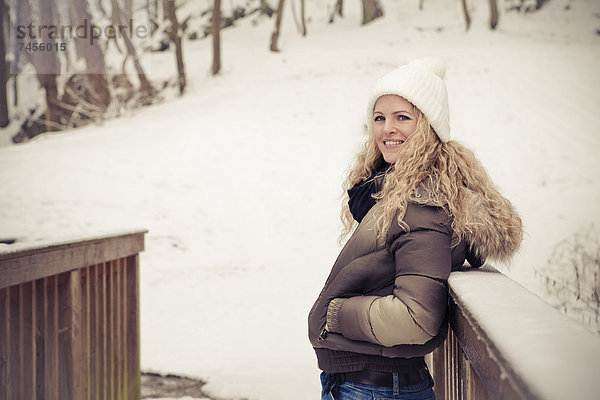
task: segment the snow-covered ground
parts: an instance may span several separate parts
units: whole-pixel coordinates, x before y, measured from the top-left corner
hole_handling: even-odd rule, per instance
[[[487,6],[477,3],[471,30],[465,33],[458,0],[450,10],[446,2],[424,1],[424,11],[418,11],[418,1],[383,1],[386,17],[361,28],[359,2],[346,2],[346,16],[329,26],[325,2],[307,1],[308,37],[297,35],[289,7],[285,10],[279,54],[267,51],[273,20],[253,24],[250,18],[223,32],[223,71],[218,77],[210,77],[210,40],[185,42],[184,54],[189,83],[187,94],[103,124],[36,138],[28,144],[0,147],[0,238],[13,237],[24,243],[140,227],[149,229],[141,262],[142,369],[202,377],[214,395],[262,400],[304,400],[319,396],[317,365],[306,334],[306,316],[338,252],[340,184],[362,137],[367,93],[376,78],[410,59],[433,54],[446,58],[453,137],[474,149],[506,197],[512,200],[525,222],[526,238],[507,274],[535,292],[542,292],[532,271],[545,265],[556,243],[600,218],[599,150],[600,58],[600,3],[593,0],[552,0],[535,14],[502,13],[498,31],[487,30]],[[153,60],[152,73],[156,78],[175,74],[173,54],[160,54]]]

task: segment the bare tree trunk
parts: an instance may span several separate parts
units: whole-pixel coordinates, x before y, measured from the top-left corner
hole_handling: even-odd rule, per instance
[[[134,46],[125,29],[123,30],[122,35],[128,53],[132,58],[140,83],[140,88],[144,95],[142,102],[144,104],[150,104],[151,100],[155,93],[154,89],[147,78],[138,57]],[[117,25],[125,25],[122,21],[121,17],[123,14],[116,0],[111,0],[112,10],[112,16],[113,22]]]
[[[16,72],[13,76],[13,105],[16,106],[18,105],[18,89],[17,78],[18,74]]]
[[[38,79],[41,85],[45,89],[46,95],[46,107],[47,105],[45,116],[45,131],[47,132],[56,131],[61,129],[59,122],[59,110],[58,93],[56,79],[57,74],[38,74]]]
[[[85,59],[88,73],[88,81],[90,85],[90,93],[91,97],[88,101],[99,108],[102,112],[106,111],[112,100],[106,76],[106,67],[104,55],[97,40],[91,44],[86,40],[75,40],[75,45],[78,55]],[[71,15],[73,21],[77,24],[81,23],[86,20],[92,23],[92,17],[88,11],[83,0],[69,0],[70,7],[69,8]]]
[[[300,0],[301,6],[301,12],[300,21],[299,18],[298,18],[294,2],[292,0],[290,4],[291,4],[292,15],[298,31],[302,36],[306,36],[306,27],[304,14],[304,0]]]
[[[101,15],[102,16],[110,19],[110,16],[106,11],[103,4],[103,0],[92,0],[88,0],[88,3],[91,3],[93,1],[95,5],[99,11]]]
[[[18,104],[18,78],[20,70],[19,65],[21,53],[17,51],[17,41],[13,41],[11,51],[13,55],[12,65],[13,79],[13,105],[16,107]],[[25,3],[28,1],[24,0],[17,4],[14,11],[15,25],[20,24],[26,20],[21,17],[25,11],[25,9],[29,9],[28,4],[26,8]]]
[[[278,8],[276,13],[276,17],[275,28],[271,38],[270,50],[274,52],[279,52],[277,44],[280,32],[281,23],[282,17],[283,12],[284,0],[279,0],[279,3]]]
[[[333,24],[335,16],[336,12],[340,17],[343,17],[343,0],[337,0],[331,13],[328,22]]]
[[[490,0],[490,26],[493,31],[496,27],[498,23],[498,17],[499,19],[498,13],[498,9],[496,0]]]
[[[180,28],[177,18],[176,14],[175,5],[175,0],[165,0],[167,3],[167,9],[169,20],[170,18],[171,26],[169,33],[171,40],[175,45],[176,55],[176,61],[178,73],[179,93],[183,94],[186,84],[186,79],[185,75],[182,51],[182,44]]]
[[[465,19],[465,22],[466,30],[468,30],[470,29],[471,19],[468,10],[466,2],[466,0],[461,0],[462,7]]]
[[[56,79],[60,66],[55,51],[38,51],[29,53],[30,60],[34,66],[40,86],[45,90],[46,109],[44,130],[47,132],[59,130],[60,126],[59,121],[58,93]],[[33,17],[31,6],[28,0],[21,0],[23,21],[34,21],[31,23],[49,26],[56,22],[53,17],[54,16],[53,3],[45,0],[39,0],[37,11],[35,15],[39,15],[39,20]],[[42,30],[42,35],[34,41],[54,46],[55,40],[49,36],[48,30]]]
[[[155,22],[158,26],[162,22],[167,19],[166,14],[166,5],[164,0],[148,0],[151,5],[150,8],[150,16],[151,20]]]
[[[50,65],[51,67],[48,74],[39,75],[40,82],[46,91],[46,102],[47,106],[46,113],[46,132],[59,130],[59,109],[57,83],[56,81],[60,66],[55,52],[50,52],[46,51],[42,56],[44,65],[46,66]],[[39,0],[42,25],[51,25],[53,22],[54,11],[51,2],[43,0]],[[42,34],[42,42],[49,43],[54,43],[53,39],[49,37],[48,33]]]
[[[133,18],[133,0],[124,0],[124,12],[125,20],[128,21]]]
[[[299,33],[302,33],[301,26],[300,21],[299,23],[298,17],[296,11],[295,5],[293,0],[290,1],[291,9],[292,13],[295,24]]]
[[[166,7],[166,3],[165,2],[161,2],[162,6],[162,21],[164,21],[168,19],[168,12]]]
[[[212,31],[211,31],[213,38],[213,55],[212,74],[215,75],[220,71],[221,67],[221,49],[220,42],[221,20],[221,4],[220,0],[214,0],[213,10],[212,15]]]
[[[362,0],[363,19],[362,22],[363,25],[368,23],[384,15],[383,9],[381,5],[378,0]]]
[[[3,0],[0,0],[0,127],[6,127],[9,123],[8,107],[7,90],[6,90],[8,75],[8,71],[6,59],[5,36],[5,15],[7,15],[7,11]]]
[[[150,19],[155,22],[157,23],[159,22],[158,17],[158,0],[151,0],[149,1],[150,7]]]
[[[307,34],[306,22],[305,9],[305,0],[300,0],[301,6],[301,20],[302,28],[301,30],[302,36],[306,36]]]

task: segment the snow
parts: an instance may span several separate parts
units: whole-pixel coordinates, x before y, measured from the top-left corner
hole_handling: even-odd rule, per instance
[[[346,2],[345,17],[327,25],[326,2],[307,1],[308,36],[298,36],[289,8],[285,10],[279,54],[267,51],[274,21],[239,20],[236,28],[223,31],[223,71],[218,77],[210,77],[210,40],[184,42],[184,54],[189,85],[187,94],[101,124],[58,134],[43,135],[26,144],[0,147],[0,237],[31,243],[140,227],[148,229],[145,252],[141,256],[141,340],[143,369],[196,376],[210,383],[204,389],[224,398],[300,400],[318,396],[319,383],[315,357],[307,338],[306,317],[338,253],[339,211],[342,179],[363,137],[367,93],[376,78],[408,60],[433,53],[446,59],[453,137],[474,150],[506,197],[512,201],[523,218],[526,235],[521,251],[505,272],[532,291],[542,291],[532,271],[544,265],[556,244],[591,221],[600,221],[599,151],[597,106],[600,102],[600,36],[596,35],[600,2],[555,0],[536,13],[502,13],[498,31],[487,30],[487,8],[474,4],[472,29],[465,33],[458,2],[450,10],[445,2],[426,1],[420,13],[417,1],[383,1],[386,17],[361,28],[359,2]],[[174,56],[170,53],[153,56],[151,72],[153,77],[175,76]]]
[[[597,374],[600,367],[600,339],[585,328],[549,306],[539,298],[502,274],[496,272],[472,270],[465,272],[454,272],[449,279],[455,301],[469,320],[476,321],[476,333],[484,338],[491,358],[502,358],[503,374],[508,379],[515,379],[524,383],[536,399],[557,400],[572,398],[585,399],[596,398],[600,388]]]

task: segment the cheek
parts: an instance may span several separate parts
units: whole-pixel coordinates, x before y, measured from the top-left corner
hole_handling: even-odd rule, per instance
[[[412,121],[414,122],[410,124],[409,133],[412,134],[416,131],[417,127],[417,123],[416,121]]]
[[[371,136],[371,140],[380,151],[382,151],[382,145],[383,147],[381,140],[381,135],[378,135],[377,131],[375,130],[373,130]]]
[[[375,141],[379,141],[382,138],[383,134],[383,130],[381,127],[377,126],[373,126],[372,131],[372,137],[373,137]]]

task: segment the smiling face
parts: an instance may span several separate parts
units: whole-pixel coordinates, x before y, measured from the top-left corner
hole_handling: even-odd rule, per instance
[[[372,133],[379,149],[382,154],[385,161],[389,163],[395,163],[397,159],[399,149],[410,136],[415,132],[417,125],[417,120],[414,106],[404,98],[397,95],[385,95],[378,98],[374,107],[373,116]]]

